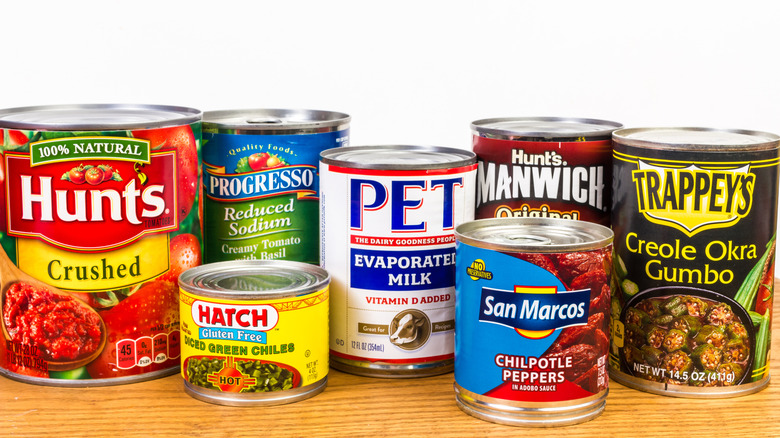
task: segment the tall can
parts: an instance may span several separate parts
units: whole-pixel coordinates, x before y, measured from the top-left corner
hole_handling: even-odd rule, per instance
[[[203,169],[204,261],[209,262],[236,260],[286,260],[319,264],[319,182],[318,173],[319,155],[323,150],[348,145],[350,116],[342,113],[312,110],[264,109],[205,111],[203,123]]]
[[[457,405],[466,413],[491,422],[520,426],[543,427],[570,425],[596,418],[604,409],[608,391],[607,360],[609,345],[609,317],[613,233],[609,228],[589,222],[546,218],[491,218],[464,223],[456,228],[456,311],[455,388]]]
[[[479,168],[477,181],[476,218],[502,218],[511,217],[572,219],[593,222],[606,226],[610,226],[611,133],[623,126],[619,123],[593,119],[549,117],[519,117],[515,118],[497,118],[478,120],[472,123],[473,149],[477,155]]]
[[[613,331],[610,358],[611,377],[628,386],[659,394],[684,397],[730,397],[756,392],[769,383],[769,351],[777,218],[778,172],[780,136],[756,131],[695,128],[632,128],[614,132],[613,226],[615,233],[615,274],[621,288],[612,305]]]
[[[330,341],[331,367],[360,375],[382,377],[415,377],[439,374],[451,371],[453,366],[455,237],[454,227],[473,218],[476,160],[473,152],[451,148],[414,146],[363,146],[326,150],[321,155],[321,179],[322,265],[331,275]]]
[[[2,277],[3,341],[0,345],[0,374],[35,384],[67,386],[90,386],[128,383],[174,373],[179,368],[180,336],[176,281],[181,271],[201,263],[200,226],[198,211],[198,166],[201,111],[166,105],[64,105],[17,108],[0,110],[0,146],[2,150],[3,204],[0,262]]]

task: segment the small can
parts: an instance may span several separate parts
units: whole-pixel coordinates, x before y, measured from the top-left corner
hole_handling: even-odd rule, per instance
[[[327,150],[321,154],[321,177],[322,265],[333,276],[330,318],[330,341],[331,363],[334,368],[356,374],[379,377],[418,377],[445,373],[452,370],[454,353],[454,276],[455,258],[454,227],[473,218],[476,164],[473,152],[451,148],[415,146],[362,146]]]
[[[328,321],[329,277],[326,271],[310,264],[287,261],[259,261],[243,260],[212,263],[188,270],[180,276],[180,307],[183,341],[181,361],[181,371],[186,392],[194,398],[210,403],[233,406],[275,405],[290,403],[309,398],[323,391],[326,385],[328,372]]]
[[[319,185],[318,171],[319,155],[323,150],[348,145],[350,117],[346,114],[328,111],[280,109],[205,111],[203,123],[203,167],[204,261],[209,262],[244,259],[251,260],[287,260],[319,264]]]
[[[456,300],[455,387],[457,404],[464,412],[487,421],[511,425],[543,427],[568,425],[590,420],[603,412],[608,391],[607,360],[609,341],[609,315],[613,233],[609,228],[589,222],[544,218],[491,218],[465,223],[456,228]]]
[[[770,330],[772,313],[778,197],[778,166],[780,162],[780,136],[764,132],[699,128],[631,128],[614,132],[613,226],[615,233],[615,273],[621,289],[614,294],[610,375],[614,380],[634,388],[663,395],[698,398],[725,398],[757,392],[769,383]]]
[[[476,219],[516,217],[539,218],[559,218],[590,221],[606,226],[610,226],[611,133],[623,125],[611,121],[577,118],[543,117],[520,117],[483,119],[472,123],[473,149],[477,155],[479,168],[477,182]]]
[[[2,180],[0,226],[0,264],[4,265],[2,300],[4,341],[0,344],[0,372],[14,379],[37,384],[63,386],[96,386],[129,383],[175,373],[179,369],[180,339],[176,280],[183,270],[201,263],[200,224],[198,210],[198,162],[201,133],[200,110],[171,106],[120,104],[95,104],[26,107],[0,110],[0,176]]]

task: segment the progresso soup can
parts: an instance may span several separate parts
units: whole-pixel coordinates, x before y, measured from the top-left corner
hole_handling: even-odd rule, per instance
[[[322,265],[332,276],[330,353],[332,366],[340,370],[362,375],[381,377],[415,377],[439,374],[451,371],[453,366],[455,237],[454,228],[461,223],[472,219],[476,166],[474,153],[452,148],[414,146],[362,146],[327,150],[321,154],[321,179]]]
[[[59,105],[0,110],[0,148],[2,152],[2,235],[2,324],[4,340],[0,345],[0,372],[15,379],[38,384],[69,386],[90,386],[126,383],[174,373],[179,369],[180,343],[177,278],[184,269],[201,264],[198,200],[198,165],[201,112],[191,108],[143,105]]]
[[[184,379],[185,391],[196,399],[220,405],[245,406],[285,404],[309,398],[323,391],[327,382],[328,368],[328,319],[329,277],[326,271],[310,264],[287,261],[260,261],[242,260],[207,264],[189,270],[180,276],[180,305],[183,337],[181,374]]]
[[[516,118],[497,118],[478,120],[472,123],[473,149],[478,158],[478,165],[476,219],[516,217],[537,218],[559,218],[589,221],[610,226],[611,132],[623,126],[615,122],[592,119],[549,117],[520,117]]]
[[[615,274],[620,286],[612,305],[613,331],[610,358],[611,377],[626,385],[649,392],[680,397],[731,397],[758,391],[768,385],[771,316],[775,260],[779,146],[780,136],[763,132],[693,128],[633,128],[614,132],[613,224],[615,233]]]
[[[613,233],[609,228],[589,222],[546,218],[491,218],[464,223],[456,228],[456,286],[455,387],[457,404],[466,413],[491,422],[523,426],[560,426],[583,422],[598,416],[604,410],[608,389],[607,363],[609,328],[610,285]]]
[[[319,264],[319,188],[318,167],[320,151],[349,144],[349,115],[328,111],[280,109],[238,110],[210,111],[203,114],[203,156],[204,260],[210,262],[242,259],[251,260],[288,260]]]

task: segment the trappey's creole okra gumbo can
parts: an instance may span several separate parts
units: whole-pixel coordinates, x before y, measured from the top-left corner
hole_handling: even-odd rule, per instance
[[[768,385],[770,333],[776,239],[778,167],[778,136],[762,132],[692,128],[638,128],[618,130],[614,134],[613,226],[615,233],[615,274],[620,286],[614,295],[610,374],[615,380],[638,389],[661,394],[694,397],[726,397],[754,392]]]
[[[319,155],[323,150],[348,145],[350,117],[344,113],[311,110],[275,109],[238,110],[212,111],[204,113],[203,128],[203,157],[204,261],[209,262],[243,259],[274,260],[288,260],[319,264],[319,223],[316,219],[319,212]]]
[[[211,263],[186,271],[180,278],[181,293],[182,361],[181,373],[185,382],[185,390],[195,398],[217,404],[239,406],[284,404],[311,397],[322,391],[326,386],[328,370],[328,319],[329,277],[326,271],[314,265],[288,261],[255,261],[248,260]]]
[[[200,230],[197,205],[200,111],[178,107],[135,105],[63,105],[0,110],[0,148],[3,152],[2,225],[0,260],[3,267],[2,324],[4,339],[0,347],[0,372],[13,378],[41,384],[80,386],[124,383],[175,372],[179,365],[180,345],[177,277],[184,269],[200,264]]]

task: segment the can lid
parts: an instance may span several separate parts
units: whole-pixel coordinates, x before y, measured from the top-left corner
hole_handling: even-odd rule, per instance
[[[718,152],[771,149],[777,148],[780,137],[774,134],[760,131],[719,129],[696,127],[665,127],[663,128],[633,128],[617,130],[613,134],[614,140],[622,144],[653,149],[686,150],[704,150]]]
[[[455,234],[458,241],[474,246],[502,251],[538,253],[567,252],[589,250],[601,248],[609,244],[613,241],[614,234],[610,228],[590,222],[563,219],[541,218],[490,218],[466,222],[456,227]]]
[[[279,260],[238,260],[205,264],[185,271],[179,277],[179,287],[195,295],[239,300],[268,299],[300,296],[319,290],[329,282],[329,274],[322,268],[305,263]]]
[[[204,127],[208,129],[234,129],[265,133],[269,131],[273,133],[296,132],[310,130],[315,133],[319,129],[346,126],[350,121],[350,116],[344,113],[327,111],[300,109],[238,109],[236,110],[229,110],[209,111],[205,112],[203,117]],[[325,132],[332,131],[337,129],[326,129]]]
[[[373,146],[357,146],[334,148],[323,151],[320,155],[322,162],[332,165],[336,165],[351,168],[391,170],[423,170],[449,168],[465,166],[476,163],[476,154],[470,151],[454,148],[427,146],[397,145],[375,145]]]
[[[615,122],[595,119],[551,117],[511,117],[509,118],[493,118],[474,121],[471,125],[472,132],[476,135],[491,136],[513,140],[521,140],[525,138],[542,138],[550,140],[563,139],[570,139],[574,137],[585,136],[593,139],[604,136],[609,137],[614,130],[622,128],[622,124]]]
[[[70,105],[35,106],[11,108],[0,110],[0,127],[14,129],[52,131],[67,130],[65,131],[92,130],[102,131],[136,129],[149,129],[194,123],[200,120],[202,114],[200,110],[185,107],[154,105],[128,104],[78,104]]]

